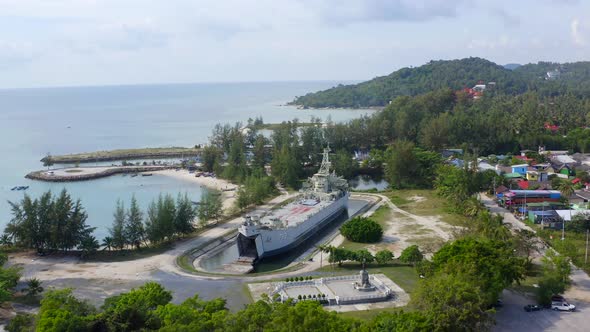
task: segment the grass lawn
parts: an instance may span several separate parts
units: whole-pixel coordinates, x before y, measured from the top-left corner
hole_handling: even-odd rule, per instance
[[[446,208],[447,204],[445,199],[438,196],[434,190],[430,189],[417,189],[413,190],[396,190],[383,193],[398,207],[413,214],[421,216],[433,216],[437,215],[441,216],[441,220],[449,224],[457,226],[464,226],[467,222],[467,218],[463,216],[450,212]],[[413,197],[421,197],[424,199],[410,199]]]
[[[403,289],[409,294],[413,292],[417,285],[419,278],[417,273],[414,267],[394,261],[393,263],[381,266],[373,264],[370,264],[366,267],[370,274],[377,274],[381,273],[385,275]],[[320,271],[326,273],[326,275],[342,275],[357,274],[361,268],[359,263],[345,263],[340,267],[336,264],[332,267],[329,265],[315,271],[319,272]],[[346,317],[351,317],[366,320],[372,319],[380,313],[385,312],[394,312],[402,310],[407,310],[407,308],[401,308],[397,307],[395,308],[375,309],[371,310],[355,311],[339,313],[339,315]]]
[[[542,266],[538,264],[534,264],[531,270],[527,274],[524,280],[519,283],[521,284],[513,284],[510,288],[518,292],[531,296],[535,296],[537,288],[533,285],[538,285],[539,281],[542,276]]]
[[[408,293],[411,294],[415,288],[419,279],[418,275],[414,267],[395,261],[386,265],[368,264],[367,267],[367,271],[371,274],[377,274],[381,273],[385,275]],[[358,263],[348,262],[342,264],[342,267],[335,264],[333,266],[327,265],[315,271],[318,272],[323,272],[327,275],[342,275],[357,274],[360,270],[362,266]]]
[[[585,272],[590,273],[590,258],[588,263],[584,264],[585,260],[586,240],[586,234],[582,233],[578,233],[571,231],[565,231],[565,240],[561,241],[562,233],[560,230],[550,230],[548,229],[542,230],[540,225],[535,225],[538,235],[545,241],[551,245],[551,247],[561,254],[570,257],[576,266],[583,269]]]

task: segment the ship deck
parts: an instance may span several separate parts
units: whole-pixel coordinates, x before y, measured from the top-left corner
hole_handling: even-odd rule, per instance
[[[259,222],[261,226],[265,226],[276,229],[295,227],[307,220],[312,216],[324,208],[332,204],[335,201],[327,201],[307,200],[301,198],[296,201],[288,204],[280,209],[274,210],[262,217]],[[283,225],[278,225],[274,222],[275,218],[281,221]]]

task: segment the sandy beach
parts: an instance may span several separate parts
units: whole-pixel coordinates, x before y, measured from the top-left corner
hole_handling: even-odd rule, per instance
[[[177,170],[170,169],[168,170],[164,170],[153,172],[152,173],[176,178],[192,182],[201,186],[221,191],[223,202],[223,208],[226,213],[235,206],[237,191],[238,186],[222,179],[210,177],[197,177],[186,170]],[[232,189],[232,191],[226,191]]]

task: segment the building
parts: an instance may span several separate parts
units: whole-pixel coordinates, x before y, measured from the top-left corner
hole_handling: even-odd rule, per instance
[[[527,165],[529,164],[521,164],[517,165],[511,165],[512,173],[517,173],[524,177],[525,176],[529,166]]]

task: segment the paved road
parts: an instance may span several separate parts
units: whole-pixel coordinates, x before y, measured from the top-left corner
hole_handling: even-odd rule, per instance
[[[543,310],[536,312],[524,312],[523,307],[527,304],[534,304],[535,302],[511,291],[504,291],[502,297],[504,302],[504,306],[498,310],[496,318],[497,324],[492,330],[496,332],[511,331],[527,332],[552,331],[583,332],[590,331],[590,304],[582,302],[571,302],[577,306],[576,312],[558,312],[550,310]]]
[[[496,319],[498,323],[494,331],[590,331],[590,277],[582,270],[572,265],[573,269],[571,277],[572,285],[564,294],[567,300],[576,305],[579,310],[573,313],[561,312],[554,312],[550,310],[544,310],[540,312],[526,313],[523,309],[523,305],[535,303],[535,299],[531,298],[509,291],[503,292],[504,307],[498,311]],[[509,225],[513,230],[524,229],[535,231],[507,210],[499,206],[488,196],[480,194],[480,200],[491,212],[503,215],[505,223]],[[539,238],[538,258],[544,254],[547,247],[542,245],[543,241]]]

